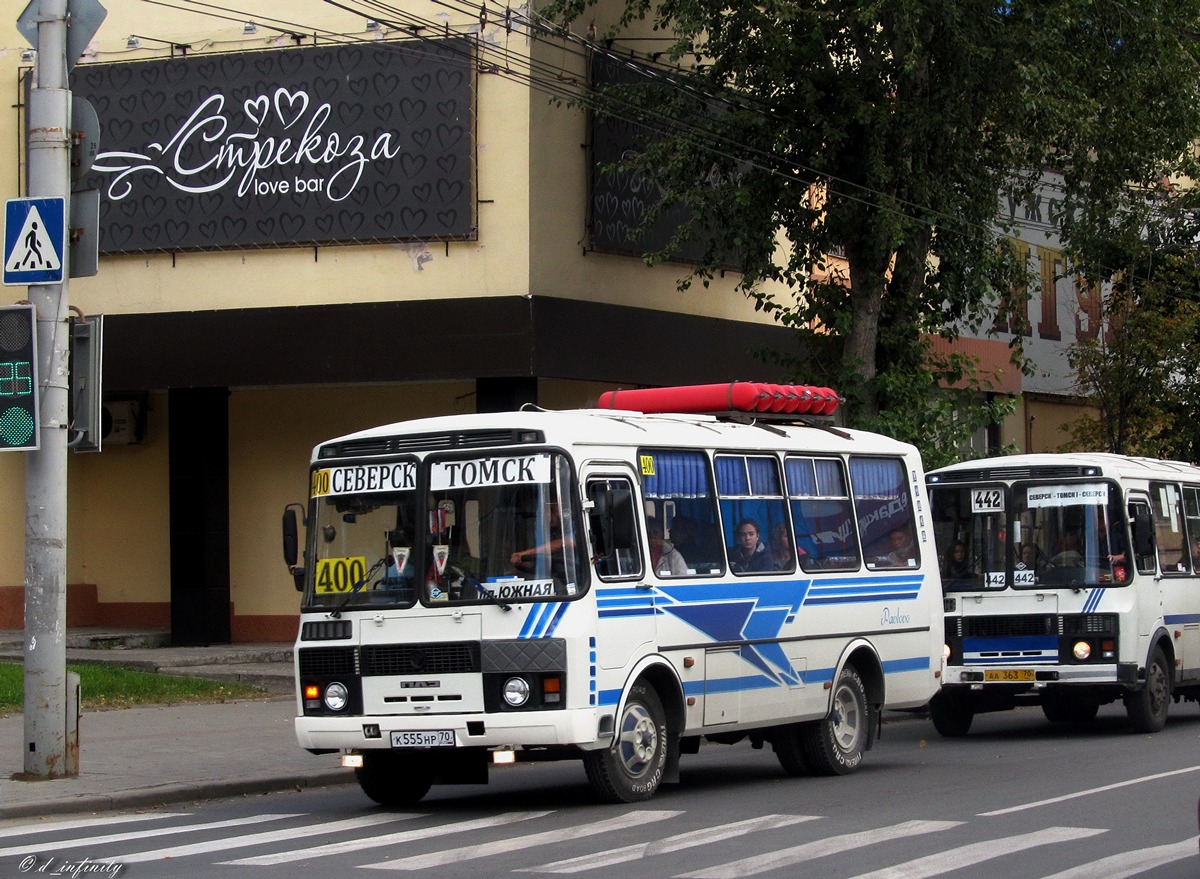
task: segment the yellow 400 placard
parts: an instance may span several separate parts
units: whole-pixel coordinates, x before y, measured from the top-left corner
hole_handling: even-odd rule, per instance
[[[351,558],[331,558],[319,559],[316,566],[315,591],[319,593],[346,593],[366,575],[365,557],[353,557]]]

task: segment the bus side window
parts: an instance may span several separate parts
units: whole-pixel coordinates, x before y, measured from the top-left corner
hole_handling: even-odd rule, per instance
[[[852,509],[842,462],[835,458],[815,458],[803,456],[788,456],[785,460],[785,473],[800,567],[807,572],[818,570],[853,570],[859,568],[859,557]]]
[[[632,484],[625,478],[612,478],[588,482],[588,498],[591,503],[588,518],[596,573],[603,579],[620,579],[641,577],[641,556],[637,534],[635,505]]]
[[[716,505],[708,459],[702,451],[673,449],[639,449],[643,495],[651,508],[658,507],[664,519],[665,537],[684,560],[686,576],[715,576],[724,573],[724,547],[720,537]]]
[[[725,530],[725,540],[730,568],[736,574],[751,574],[790,572],[795,570],[794,538],[786,539],[793,534],[782,489],[777,458],[767,455],[738,455],[722,454],[715,457],[718,493]]]
[[[891,567],[914,568],[920,565],[913,509],[903,462],[898,459],[855,457],[850,458],[851,481],[860,533],[869,568],[887,568]]]

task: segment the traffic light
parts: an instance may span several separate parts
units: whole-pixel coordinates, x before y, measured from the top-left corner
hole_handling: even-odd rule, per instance
[[[32,304],[0,306],[0,451],[37,449],[39,445],[36,309]]]

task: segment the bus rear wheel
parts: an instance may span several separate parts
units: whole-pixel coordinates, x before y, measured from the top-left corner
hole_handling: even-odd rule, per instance
[[[1165,725],[1171,698],[1171,672],[1161,647],[1156,647],[1147,666],[1144,684],[1142,688],[1134,692],[1126,694],[1123,699],[1127,714],[1136,732],[1143,733],[1155,733],[1161,731]]]
[[[433,770],[429,760],[420,751],[399,751],[368,750],[363,753],[363,765],[355,770],[356,779],[365,794],[372,800],[380,805],[388,807],[398,807],[411,805],[421,800],[432,786]]]
[[[630,803],[648,800],[655,794],[662,780],[667,758],[669,734],[661,701],[653,688],[638,682],[631,689],[617,724],[612,747],[584,754],[584,764],[587,776],[593,790],[602,800],[615,803]]]
[[[802,725],[801,735],[808,766],[815,775],[844,775],[853,772],[861,763],[869,741],[872,713],[861,678],[853,666],[847,665],[842,670],[835,685],[830,715],[823,720]]]

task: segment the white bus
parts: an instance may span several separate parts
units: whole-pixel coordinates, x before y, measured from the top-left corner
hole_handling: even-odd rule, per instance
[[[1200,468],[1189,464],[1099,453],[1020,455],[964,462],[930,472],[927,481],[945,596],[946,656],[942,690],[930,705],[937,730],[948,737],[966,735],[976,713],[1010,709],[1021,704],[1039,704],[1050,721],[1084,723],[1094,718],[1099,706],[1121,698],[1134,729],[1153,733],[1164,726],[1172,699],[1200,700]]]
[[[378,427],[322,443],[314,450],[303,565],[297,566],[298,519],[292,508],[284,514],[285,557],[304,596],[295,658],[298,744],[316,753],[341,751],[367,796],[386,806],[416,802],[436,783],[486,783],[489,765],[524,760],[581,759],[596,795],[611,802],[643,801],[677,776],[680,753],[695,753],[702,741],[770,743],[786,773],[843,774],[854,770],[878,733],[882,709],[924,706],[937,688],[942,646],[941,596],[917,450],[884,437],[801,422],[790,409],[796,386],[751,386],[717,386],[734,406],[784,408],[783,415],[753,412],[736,417],[598,409],[445,416]],[[610,406],[650,408],[711,408],[692,388],[659,391],[655,407],[631,392],[604,395]]]

